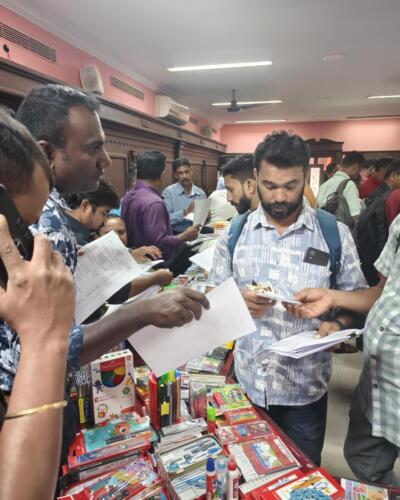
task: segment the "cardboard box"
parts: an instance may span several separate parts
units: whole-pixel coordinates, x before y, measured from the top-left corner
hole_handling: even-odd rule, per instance
[[[106,421],[110,419],[115,419],[124,414],[133,413],[135,406],[135,393],[134,378],[133,355],[129,350],[124,350],[103,355],[102,357],[90,364],[91,369],[92,387],[92,396],[94,420],[96,424]]]

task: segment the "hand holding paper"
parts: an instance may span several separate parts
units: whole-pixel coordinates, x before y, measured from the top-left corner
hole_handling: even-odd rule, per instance
[[[130,342],[158,377],[166,372],[177,368],[192,359],[207,352],[212,349],[229,341],[254,332],[256,328],[240,292],[232,277],[207,295],[210,303],[210,310],[204,311],[200,321],[192,321],[184,327],[165,330],[151,326],[145,328],[136,333],[129,338]]]
[[[198,225],[202,227],[207,219],[209,213],[210,205],[211,201],[208,199],[203,199],[201,200],[195,200],[194,205],[194,210],[193,225],[196,226]]]

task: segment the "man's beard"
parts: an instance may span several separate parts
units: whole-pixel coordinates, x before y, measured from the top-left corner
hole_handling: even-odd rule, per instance
[[[235,208],[239,214],[243,214],[249,210],[251,209],[251,202],[244,194],[240,199],[238,203],[231,203]]]
[[[263,210],[275,220],[284,220],[294,213],[298,208],[302,206],[303,202],[303,189],[299,197],[295,201],[290,203],[286,202],[276,203],[278,202],[270,203],[265,203],[261,195],[259,188],[257,187],[260,200]]]

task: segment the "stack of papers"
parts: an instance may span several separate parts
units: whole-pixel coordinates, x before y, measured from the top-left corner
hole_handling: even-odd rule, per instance
[[[280,355],[291,357],[297,359],[325,350],[349,339],[353,337],[357,337],[363,334],[363,330],[349,329],[336,332],[321,338],[317,337],[317,331],[304,332],[284,339],[273,344],[256,356],[258,362],[268,359],[270,353],[273,352]]]

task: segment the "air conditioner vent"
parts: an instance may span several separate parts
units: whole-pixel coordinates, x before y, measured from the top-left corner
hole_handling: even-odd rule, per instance
[[[3,38],[41,57],[53,62],[56,62],[56,51],[52,48],[33,38],[5,24],[0,22],[0,38]]]
[[[112,77],[111,75],[110,80],[111,85],[121,90],[142,100],[144,100],[144,93],[138,89],[124,82],[113,76]]]

